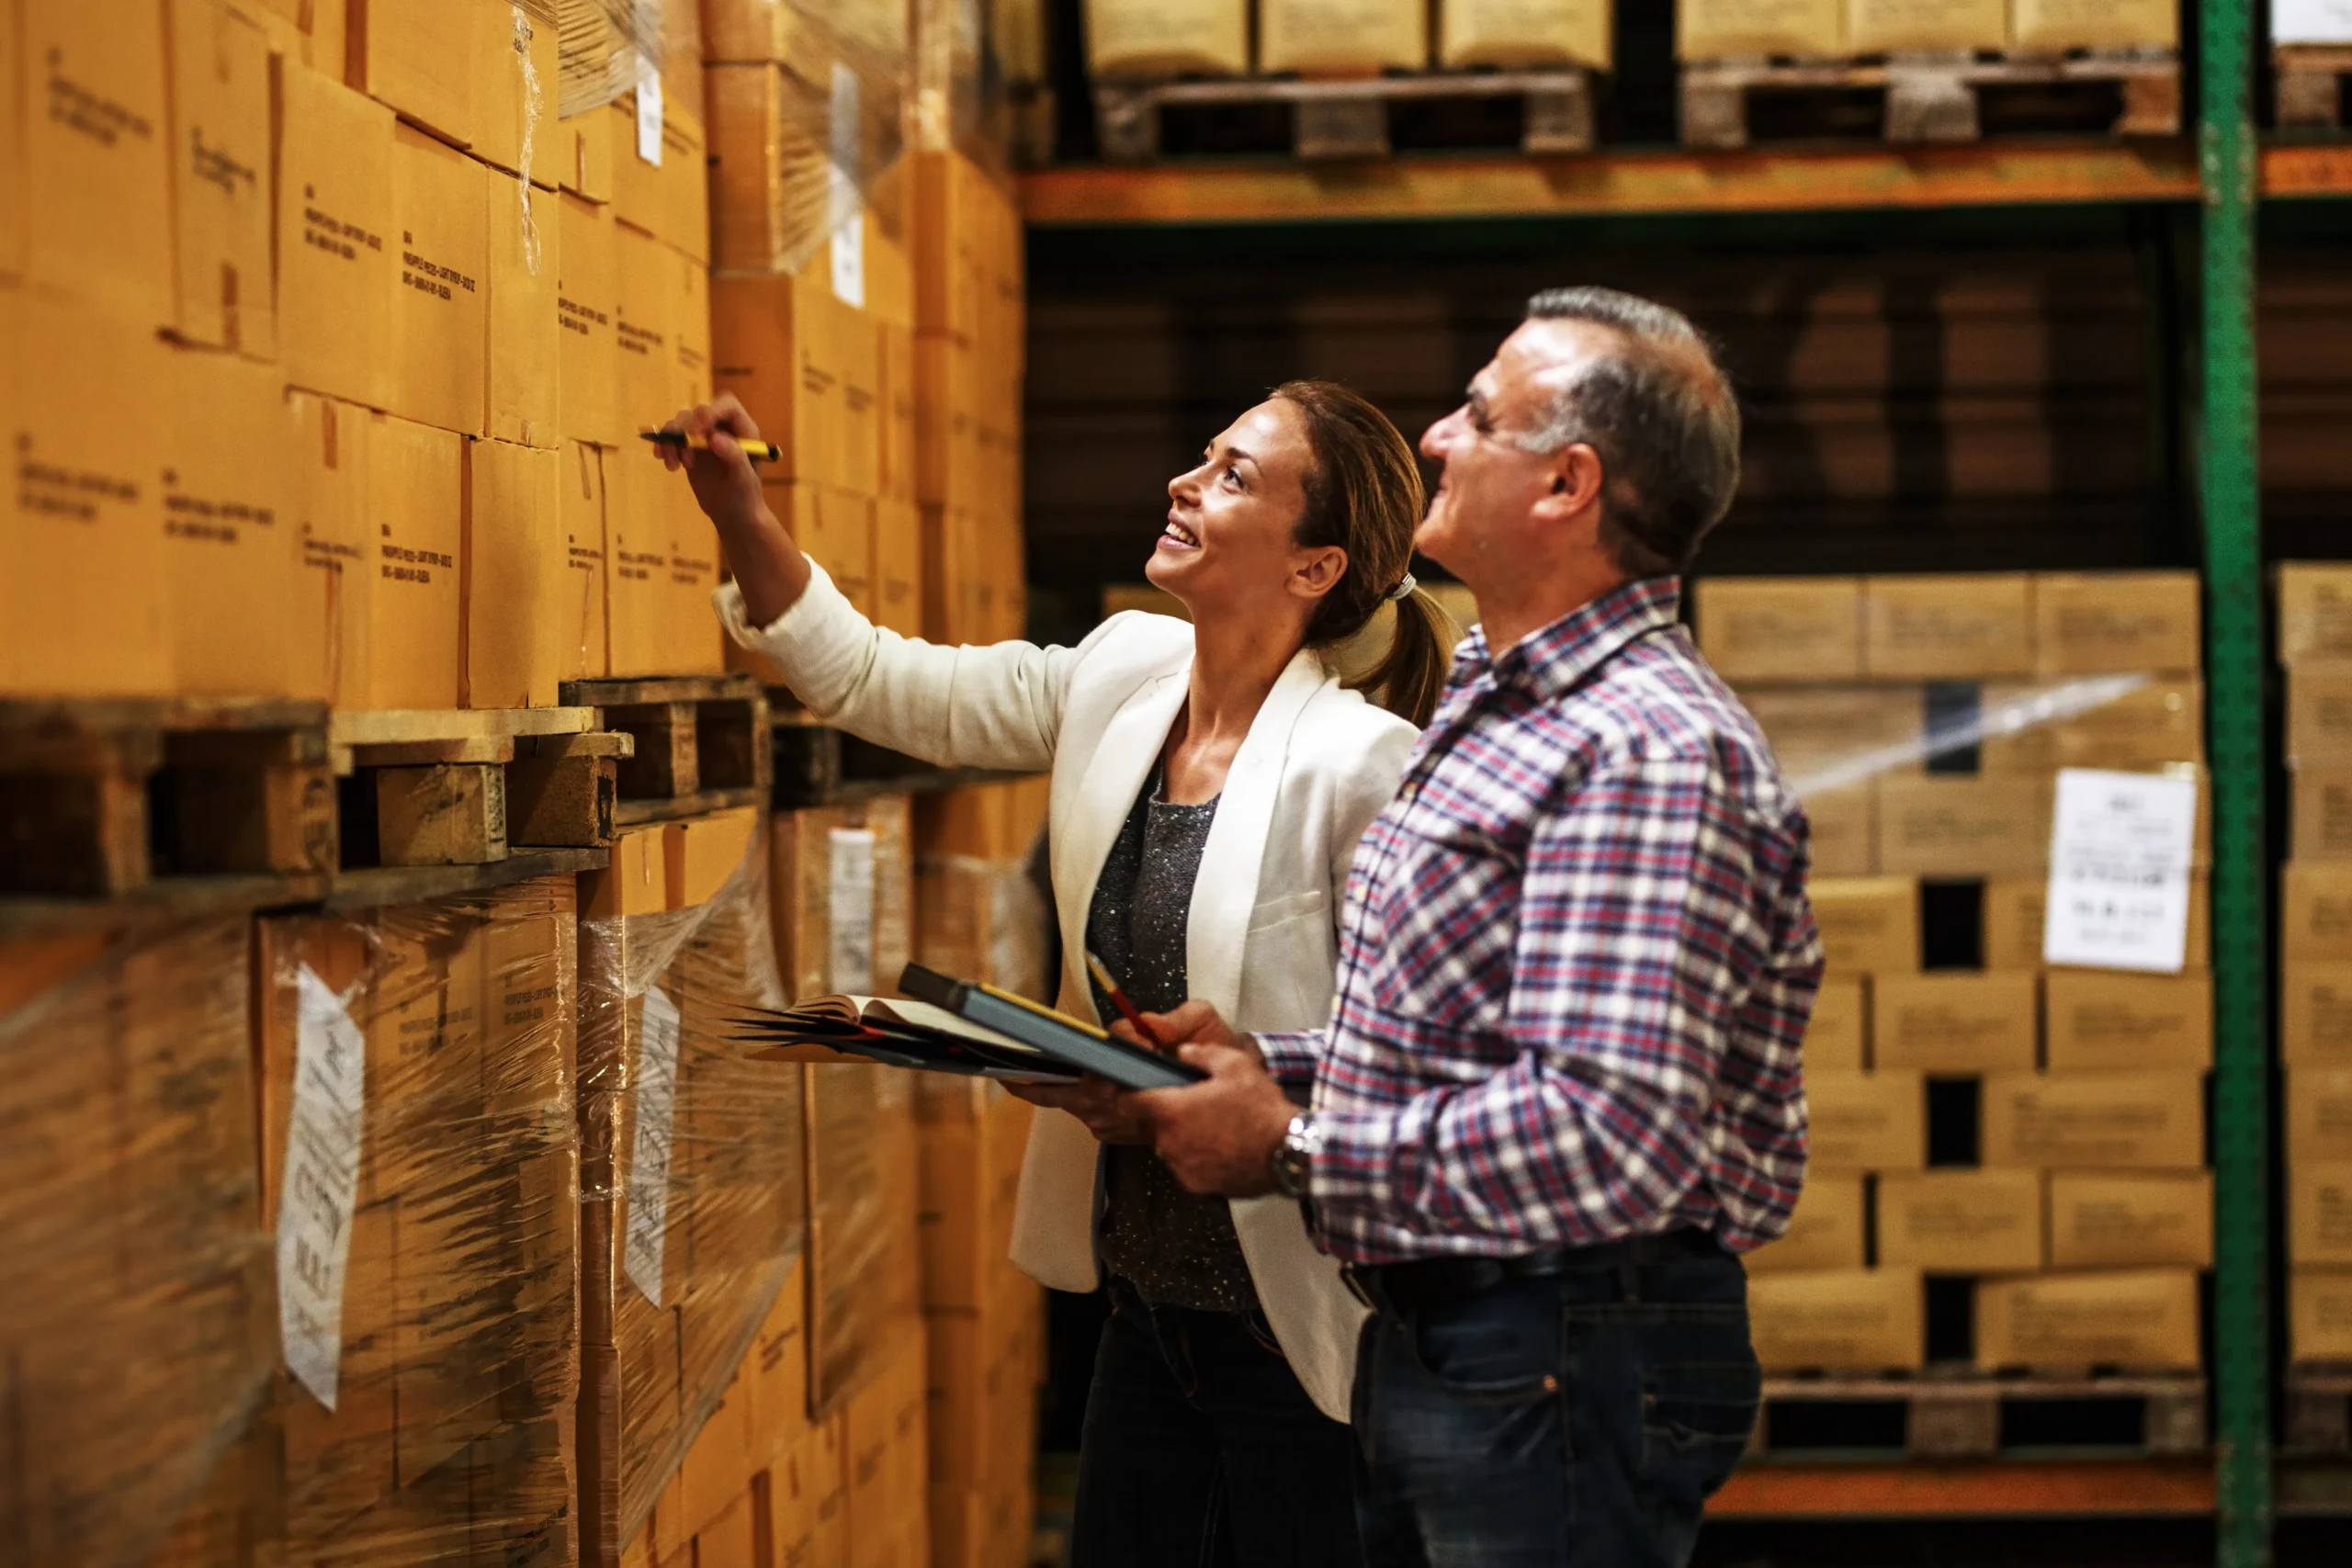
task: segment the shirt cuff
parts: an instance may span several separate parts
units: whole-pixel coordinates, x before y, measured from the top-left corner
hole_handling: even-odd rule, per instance
[[[1297,1093],[1312,1091],[1317,1062],[1327,1033],[1324,1029],[1304,1031],[1258,1033],[1253,1037],[1271,1077],[1287,1091]]]
[[[1427,1112],[1413,1102],[1395,1111],[1335,1112],[1322,1110],[1316,1113],[1317,1149],[1309,1169],[1308,1196],[1319,1223],[1328,1225],[1330,1216],[1340,1213],[1371,1214],[1394,1224],[1401,1209],[1395,1197],[1399,1160],[1408,1145],[1424,1137]]]

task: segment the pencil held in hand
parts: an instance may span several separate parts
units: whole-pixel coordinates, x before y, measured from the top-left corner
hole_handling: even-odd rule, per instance
[[[710,446],[707,437],[671,429],[640,432],[641,438],[661,446],[675,446],[689,450],[708,450]],[[738,438],[737,444],[749,460],[754,463],[773,462],[780,459],[780,449],[772,443],[763,440]]]
[[[1165,1045],[1145,1021],[1139,1010],[1120,986],[1100,956],[1090,951],[1084,954],[1088,969],[1095,982],[1109,997],[1119,1013],[1135,1031],[1142,1042],[1155,1050],[1165,1051]]]

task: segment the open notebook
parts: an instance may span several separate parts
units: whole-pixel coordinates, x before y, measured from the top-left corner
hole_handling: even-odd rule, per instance
[[[909,965],[899,982],[908,997],[888,998],[837,995],[812,998],[779,1011],[746,1015],[739,1033],[755,1059],[808,1064],[863,1059],[897,1066],[1030,1083],[1071,1083],[1089,1071],[1130,1089],[1180,1087],[1206,1076],[1194,1066],[1114,1038],[1091,1024],[986,985],[958,981],[918,965]]]

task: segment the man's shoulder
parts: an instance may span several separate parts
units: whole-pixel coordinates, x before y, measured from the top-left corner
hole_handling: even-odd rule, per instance
[[[1753,717],[1678,627],[1636,644],[1597,673],[1595,679],[1563,700],[1577,724],[1589,730],[1602,754],[1651,760],[1677,758],[1707,762],[1758,785],[1776,799],[1783,793],[1774,755]]]

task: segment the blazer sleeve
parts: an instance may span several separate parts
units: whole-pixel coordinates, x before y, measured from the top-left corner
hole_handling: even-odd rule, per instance
[[[764,628],[750,626],[738,585],[727,582],[712,597],[722,624],[733,641],[775,661],[790,689],[818,717],[870,741],[943,766],[1037,772],[1050,768],[1073,669],[1114,623],[1106,623],[1076,649],[1012,641],[984,646],[947,647],[910,638],[874,625],[848,602],[821,568],[811,562],[811,581],[799,600]]]

